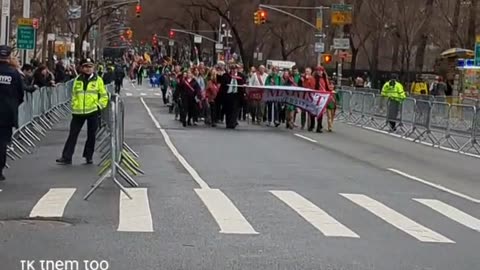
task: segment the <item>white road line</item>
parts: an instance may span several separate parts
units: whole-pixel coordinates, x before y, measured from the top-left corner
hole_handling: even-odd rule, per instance
[[[119,218],[119,222],[118,231],[125,232],[153,232],[153,223],[150,209],[148,196],[148,192],[146,188],[128,188],[128,193],[131,195],[132,199],[129,199],[126,195],[121,192],[120,197]]]
[[[200,198],[206,206],[209,211],[216,221],[220,228],[220,233],[231,234],[258,234],[233,203],[221,190],[215,189],[195,189],[195,191]]]
[[[142,92],[142,93],[139,94],[142,96],[147,96],[147,94]]]
[[[173,154],[184,167],[192,177],[202,189],[211,189],[208,185],[200,176],[197,172],[186,160],[179,152],[172,142],[168,134],[161,126],[156,118],[155,118],[150,109],[145,102],[143,98],[140,98],[141,101],[150,117],[156,126],[160,131],[163,137],[165,142]]]
[[[360,238],[356,233],[352,231],[321,209],[311,202],[295,192],[291,191],[270,191],[271,193],[290,207],[311,224],[326,236],[331,237],[341,237]]]
[[[298,134],[293,134],[296,136],[305,140],[315,143],[317,143],[317,141],[308,137]]]
[[[127,91],[126,96],[133,96],[133,94],[132,93],[128,93]]]
[[[436,232],[431,230],[401,214],[381,203],[365,195],[359,194],[339,194],[341,195],[358,205],[364,208],[383,220],[408,234],[422,242],[441,243],[455,243],[455,242]]]
[[[414,200],[426,206],[427,206],[443,215],[463,225],[472,229],[480,232],[480,220],[458,209],[438,200],[430,199],[412,199]]]
[[[440,190],[451,194],[462,198],[476,203],[480,203],[480,200],[467,195],[454,190],[448,188],[438,184],[433,183],[423,179],[417,177],[392,168],[388,168],[388,170],[392,172],[407,178],[424,184],[429,186]]]
[[[64,213],[65,208],[67,204],[77,189],[73,188],[52,188],[42,197],[32,209],[30,213],[29,217],[33,218],[36,217],[62,217]]]
[[[161,96],[161,94],[159,93],[154,93],[155,96]]]

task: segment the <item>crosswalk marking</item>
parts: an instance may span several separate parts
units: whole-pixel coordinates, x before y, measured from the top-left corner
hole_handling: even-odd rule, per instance
[[[205,188],[206,189],[195,189],[195,191],[210,212],[221,229],[219,233],[232,234],[258,234],[237,208],[233,203],[221,190]]]
[[[126,96],[133,96],[133,94],[132,93],[128,93],[127,91]]]
[[[153,223],[149,204],[148,193],[146,188],[128,188],[127,190],[133,199],[129,199],[126,195],[121,192],[120,196],[120,200],[119,215],[120,213],[118,231],[125,232],[153,232]]]
[[[358,205],[364,208],[383,220],[408,234],[422,242],[443,243],[455,243],[455,242],[438,233],[431,230],[401,214],[381,203],[365,195],[359,194],[340,194],[343,196]]]
[[[359,238],[359,236],[355,233],[339,222],[323,210],[321,209],[311,202],[295,192],[291,191],[269,191],[274,195],[294,210],[301,216],[326,236],[335,237],[344,237]]]
[[[141,92],[143,93],[140,93],[141,96],[146,96],[148,94]]]
[[[449,205],[438,200],[430,199],[412,199],[426,206],[455,221],[463,225],[472,229],[480,232],[480,220],[456,208]]]
[[[155,96],[161,96],[161,94],[159,93],[154,93]]]
[[[33,218],[36,217],[62,217],[64,213],[65,208],[67,204],[77,189],[73,188],[52,188],[41,198],[33,208],[30,213],[29,217]]]

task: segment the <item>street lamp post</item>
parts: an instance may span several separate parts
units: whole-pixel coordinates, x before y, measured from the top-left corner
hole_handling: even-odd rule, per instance
[[[9,45],[9,41],[10,23],[10,0],[2,0],[2,8],[1,21],[0,42],[1,45]]]

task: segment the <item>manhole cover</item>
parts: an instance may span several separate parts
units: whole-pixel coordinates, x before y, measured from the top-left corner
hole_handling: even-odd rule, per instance
[[[0,227],[8,228],[17,227],[23,226],[24,227],[47,228],[58,228],[72,226],[72,224],[64,221],[59,220],[41,219],[18,219],[16,220],[4,220],[0,221]]]

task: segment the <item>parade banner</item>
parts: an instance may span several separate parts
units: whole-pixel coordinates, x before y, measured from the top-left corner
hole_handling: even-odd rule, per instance
[[[320,116],[325,110],[332,97],[330,92],[321,91],[317,91],[306,88],[294,86],[242,86],[246,88],[247,92],[252,91],[262,91],[262,102],[276,102],[289,104],[305,110],[314,115]]]

